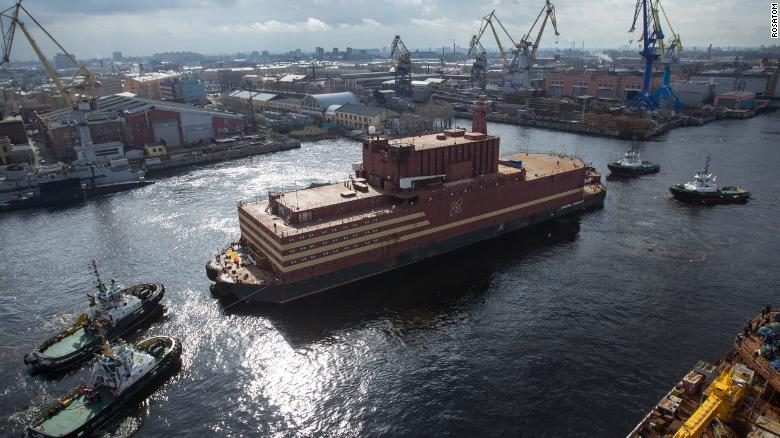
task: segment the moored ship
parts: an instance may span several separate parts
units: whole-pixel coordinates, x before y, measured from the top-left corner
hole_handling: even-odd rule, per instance
[[[123,158],[106,162],[83,162],[70,164],[58,163],[52,165],[31,167],[24,164],[9,166],[0,172],[0,210],[11,210],[67,204],[102,195],[131,189],[148,185],[155,181],[145,179],[144,171],[131,169],[127,159]]]
[[[435,134],[391,140],[370,133],[363,141],[363,162],[352,165],[356,173],[346,182],[315,187],[290,193],[270,192],[266,200],[238,203],[241,239],[217,254],[206,265],[207,274],[214,283],[212,290],[215,294],[248,302],[283,303],[381,273],[538,223],[589,208],[602,206],[606,191],[596,170],[576,158],[551,153],[522,153],[499,158],[499,138],[486,133],[484,103],[477,103],[472,130],[451,129]]]
[[[734,437],[767,438],[780,436],[780,341],[776,338],[780,330],[780,312],[773,312],[768,304],[757,317],[748,321],[734,342],[731,350],[714,364],[700,361],[656,405],[629,434],[627,438],[657,438]]]
[[[59,163],[45,166],[29,166],[25,164],[6,166],[0,173],[0,210],[11,210],[68,204],[92,197],[148,185],[154,182],[146,179],[144,170],[132,170],[127,159],[121,158],[108,161],[98,159],[86,119],[86,114],[94,109],[95,101],[85,98],[77,103],[76,108],[77,122],[80,144],[76,149],[79,159],[70,164]]]

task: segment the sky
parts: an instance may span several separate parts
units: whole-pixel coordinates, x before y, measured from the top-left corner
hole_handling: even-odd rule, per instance
[[[332,47],[374,48],[389,47],[395,35],[400,35],[409,49],[452,47],[453,43],[466,48],[470,37],[478,31],[481,18],[493,9],[516,41],[526,33],[544,4],[542,0],[372,0],[261,0],[26,0],[22,3],[68,50],[80,58],[107,57],[116,49],[126,56],[139,56],[168,51],[193,51],[206,54],[224,54],[257,51],[282,52],[298,48],[309,53],[318,45],[329,51]],[[674,31],[681,34],[684,47],[727,46],[754,47],[779,43],[769,38],[769,0],[661,0]],[[567,48],[574,42],[579,49],[584,41],[585,49],[626,47],[640,38],[640,32],[628,34],[635,6],[635,0],[554,0],[560,36],[556,38],[548,26],[540,46]],[[27,60],[35,56],[20,32],[13,48],[12,59]],[[43,43],[42,32],[35,30],[34,35],[50,58],[55,52],[53,46]],[[497,46],[488,33],[482,40],[488,50]],[[4,0],[10,8],[14,1]]]

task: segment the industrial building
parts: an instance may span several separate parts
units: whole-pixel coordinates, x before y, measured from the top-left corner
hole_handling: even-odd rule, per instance
[[[568,97],[591,96],[603,99],[614,99],[631,100],[642,88],[643,76],[641,71],[614,70],[609,72],[599,71],[589,72],[585,71],[559,72],[550,72],[545,75],[545,90],[548,96],[559,97]],[[654,89],[661,85],[662,79],[661,71],[653,75],[650,89]]]
[[[95,97],[102,97],[120,93],[124,91],[123,86],[124,77],[115,74],[111,75],[103,75],[98,77],[101,86],[95,88],[93,92]]]
[[[699,107],[705,104],[711,104],[715,93],[715,84],[710,82],[684,81],[686,82],[678,82],[671,84],[675,94],[678,98],[681,104],[687,107]]]
[[[735,110],[751,110],[755,108],[755,103],[756,93],[747,91],[732,91],[715,96],[714,106]]]
[[[322,117],[328,108],[334,105],[355,104],[355,105],[359,104],[359,100],[355,94],[351,92],[340,92],[338,93],[312,94],[308,94],[300,101],[300,111],[303,113]]]
[[[24,123],[21,116],[4,116],[0,115],[0,137],[7,137],[12,144],[24,144],[29,142],[28,136],[24,127]]]
[[[382,128],[388,118],[397,114],[384,108],[347,103],[343,105],[334,104],[326,111],[325,120],[340,126],[353,129],[366,129],[370,126]]]
[[[246,123],[243,115],[204,109],[184,104],[141,98],[128,93],[124,93],[97,99],[97,109],[89,114],[87,118],[89,128],[97,149],[100,144],[119,142],[130,147],[141,148],[149,144],[165,144],[168,149],[208,142],[212,139],[233,135],[243,132]],[[35,122],[46,141],[57,157],[62,160],[72,160],[76,158],[76,152],[74,148],[79,142],[77,131],[77,113],[71,109],[64,109],[36,115]]]
[[[149,99],[160,99],[163,97],[161,91],[160,81],[166,79],[178,76],[177,74],[169,72],[155,72],[144,75],[129,78],[123,81],[123,90],[134,94],[139,97]]]
[[[772,73],[765,69],[758,69],[745,71],[729,70],[713,70],[690,74],[689,80],[699,82],[707,82],[715,84],[715,94],[720,94],[736,90],[757,93],[766,93]],[[774,96],[780,97],[780,87],[776,87],[774,91]]]
[[[71,69],[76,67],[71,60],[69,56],[63,53],[57,53],[54,57],[54,67],[59,70],[66,69]]]
[[[21,116],[16,116],[4,117],[0,114],[0,165],[6,165],[26,162],[33,165],[35,158],[31,144],[25,130],[23,121]]]
[[[24,163],[35,164],[35,156],[31,144],[14,144],[5,136],[0,136],[0,165],[6,165]]]
[[[204,104],[208,103],[206,95],[206,88],[204,83],[188,74],[181,76],[173,76],[166,78],[160,80],[160,98],[166,100],[175,100],[190,104]]]

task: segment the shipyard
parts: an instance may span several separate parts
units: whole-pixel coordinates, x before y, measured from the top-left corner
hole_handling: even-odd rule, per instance
[[[671,0],[464,2],[274,2],[112,3],[11,0],[0,7],[0,238],[5,259],[0,271],[0,435],[33,437],[108,436],[467,436],[682,438],[780,438],[780,234],[779,111],[780,49],[769,3],[749,2],[712,5]]]

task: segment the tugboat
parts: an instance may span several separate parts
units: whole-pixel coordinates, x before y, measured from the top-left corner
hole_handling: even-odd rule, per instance
[[[55,402],[36,417],[27,429],[27,436],[36,438],[51,437],[67,437],[84,436],[104,425],[107,421],[118,414],[123,407],[146,398],[181,367],[181,343],[177,338],[165,336],[147,338],[133,346],[122,342],[110,347],[104,343],[103,353],[93,367],[90,379]]]
[[[608,163],[607,166],[613,175],[624,177],[630,177],[659,172],[660,166],[656,163],[648,161],[643,161],[640,159],[640,155],[639,151],[629,150],[624,154],[624,158],[615,162]]]
[[[709,169],[710,155],[706,160],[704,169],[696,173],[693,178],[684,184],[677,184],[670,187],[670,191],[675,198],[684,202],[695,202],[708,204],[717,203],[745,203],[751,196],[750,192],[743,188],[730,186],[718,186],[716,183],[716,176],[709,174]]]
[[[92,358],[94,353],[100,349],[102,334],[110,341],[126,335],[143,323],[159,313],[162,308],[159,304],[165,292],[164,286],[159,283],[142,283],[122,290],[113,279],[109,288],[102,282],[94,261],[92,267],[97,279],[97,294],[88,294],[91,308],[80,316],[74,324],[50,338],[24,357],[24,363],[32,367],[33,372],[56,373],[71,369]]]

